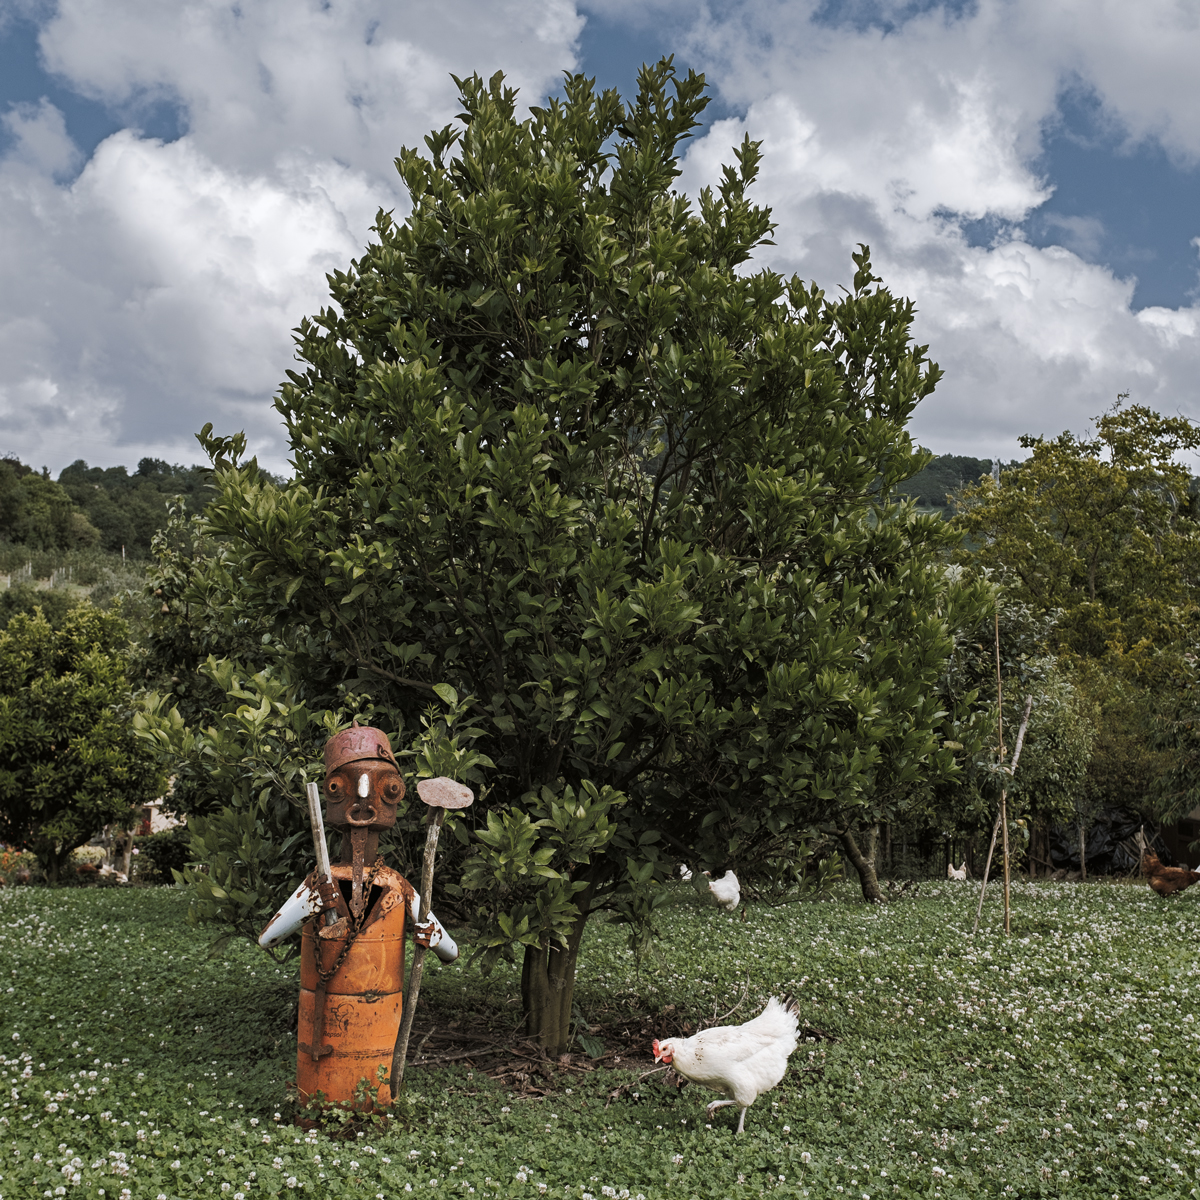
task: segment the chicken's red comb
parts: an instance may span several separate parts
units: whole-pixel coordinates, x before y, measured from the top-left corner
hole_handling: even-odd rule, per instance
[[[659,1039],[654,1039],[652,1043],[652,1052],[656,1060],[659,1058],[660,1050]]]

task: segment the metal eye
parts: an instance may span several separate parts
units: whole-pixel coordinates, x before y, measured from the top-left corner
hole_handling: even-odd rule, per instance
[[[342,789],[341,781],[335,778],[327,780],[326,789],[329,795],[337,795]]]
[[[388,779],[385,784],[382,790],[384,799],[392,803],[397,802],[400,796],[401,790],[400,782],[395,779]]]

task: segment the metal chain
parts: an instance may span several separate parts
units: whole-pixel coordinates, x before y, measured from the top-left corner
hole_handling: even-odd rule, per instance
[[[362,911],[357,917],[352,917],[349,932],[334,964],[328,971],[318,970],[318,976],[321,986],[326,985],[339,970],[365,921],[369,906],[365,904]],[[368,897],[377,872],[385,866],[381,855],[375,861],[365,882],[365,891]],[[320,961],[319,945],[321,940],[318,935],[318,948],[317,961]]]

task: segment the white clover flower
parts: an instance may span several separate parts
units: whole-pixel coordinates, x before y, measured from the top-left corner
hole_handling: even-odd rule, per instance
[[[683,1157],[681,1154],[677,1154],[671,1157],[671,1162],[676,1165],[681,1165],[683,1162]]]
[[[947,1174],[944,1169],[938,1166],[933,1166],[932,1171],[933,1175],[939,1177],[943,1177]]]
[[[812,1161],[812,1157],[811,1152],[805,1151],[801,1153],[800,1158],[803,1163],[809,1163]]]
[[[287,1188],[293,1189],[296,1187],[298,1182],[297,1177],[293,1176],[289,1176],[285,1181]]]

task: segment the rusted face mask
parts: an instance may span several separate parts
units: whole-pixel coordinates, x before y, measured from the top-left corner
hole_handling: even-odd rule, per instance
[[[326,744],[324,793],[326,804],[326,820],[329,826],[344,829],[367,829],[377,833],[395,825],[398,805],[405,795],[405,785],[385,734],[380,730],[369,727],[354,727],[336,735]]]
[[[364,827],[376,832],[394,827],[398,805],[405,793],[405,785],[399,771],[390,763],[370,760],[348,763],[325,777],[326,822],[333,827],[349,828]]]

